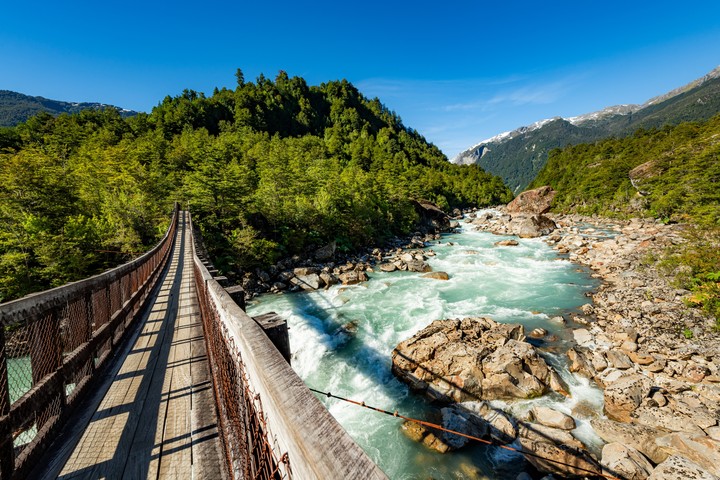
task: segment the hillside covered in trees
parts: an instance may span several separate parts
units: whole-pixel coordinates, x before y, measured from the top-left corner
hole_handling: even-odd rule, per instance
[[[633,136],[621,139],[615,138],[553,150],[550,154],[548,162],[530,186],[550,185],[558,191],[554,206],[561,210],[589,214],[597,213],[614,216],[640,214],[666,220],[689,220],[706,225],[720,225],[720,114],[705,122],[688,122],[672,127],[648,130],[638,130]]]
[[[278,259],[335,241],[340,250],[350,250],[412,231],[418,219],[411,200],[425,198],[445,208],[490,205],[509,201],[512,195],[499,179],[474,166],[451,165],[442,153],[375,99],[366,99],[346,80],[310,86],[301,78],[280,73],[274,81],[261,76],[254,82],[246,82],[238,69],[236,90],[217,90],[210,96],[187,90],[177,97],[167,97],[150,113],[124,119],[115,108],[54,117],[44,112],[17,126],[0,130],[0,302],[81,278],[126,260],[151,246],[164,231],[174,200],[189,206],[218,267],[238,271],[272,263]]]
[[[501,176],[507,185],[516,193],[524,189],[538,174],[548,159],[548,155],[551,150],[568,146],[594,142],[611,137],[621,138],[630,136],[639,129],[661,128],[667,125],[677,125],[683,122],[707,120],[720,112],[720,66],[704,76],[684,86],[652,99],[641,105],[617,105],[600,111],[565,119],[559,117],[542,121],[527,127],[523,127],[475,146],[459,154],[453,161],[460,163],[478,163],[488,172]]]
[[[70,114],[89,109],[94,110],[100,110],[106,108],[117,108],[94,102],[70,102],[53,100],[38,96],[32,96],[7,90],[0,90],[0,127],[5,126],[13,126],[26,121],[31,117],[41,112],[45,112],[55,115],[66,113]],[[120,109],[121,116],[128,117],[138,114],[134,111],[125,109]]]
[[[691,301],[703,306],[720,320],[720,181],[720,114],[704,122],[689,122],[659,129],[637,131],[633,136],[621,139],[613,138],[551,151],[547,163],[530,187],[549,185],[558,191],[553,206],[558,211],[619,217],[640,216],[653,217],[664,222],[681,222],[687,224],[686,232],[687,242],[667,253],[661,262],[669,274],[675,275],[679,286],[695,291]]]

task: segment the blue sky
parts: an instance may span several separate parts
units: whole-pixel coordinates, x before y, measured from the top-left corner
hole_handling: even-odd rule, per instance
[[[450,157],[484,138],[548,117],[577,115],[619,103],[639,103],[700,77],[720,64],[720,1],[671,2],[593,1],[503,2],[463,1],[394,1],[233,2],[69,1],[12,2],[3,6],[0,27],[0,88],[66,101],[97,101],[148,112],[166,95],[176,95],[189,88],[210,94],[215,86],[234,88],[234,69],[242,68],[248,80],[262,73],[273,79],[279,70],[305,77],[311,85],[343,77],[356,84],[366,96],[377,97]]]

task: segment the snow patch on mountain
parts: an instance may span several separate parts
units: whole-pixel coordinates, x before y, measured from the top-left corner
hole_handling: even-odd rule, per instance
[[[511,131],[504,132],[488,139],[481,141],[470,148],[462,152],[452,159],[450,162],[463,165],[473,164],[491,149],[487,145],[494,144],[498,144],[512,139],[520,135],[534,131],[553,121],[563,119],[560,117],[552,117],[554,118],[545,119],[538,121],[528,126],[524,126]]]
[[[555,117],[538,121],[528,126],[524,126],[514,130],[501,133],[478,143],[460,153],[451,160],[452,163],[461,164],[471,164],[475,163],[490,150],[490,146],[504,143],[520,135],[534,131],[555,120],[564,120],[575,126],[580,126],[589,122],[596,122],[612,116],[633,114],[645,108],[681,94],[714,79],[720,78],[720,65],[706,75],[686,85],[651,99],[641,105],[635,104],[625,104],[608,107],[598,111],[566,118],[560,117]]]

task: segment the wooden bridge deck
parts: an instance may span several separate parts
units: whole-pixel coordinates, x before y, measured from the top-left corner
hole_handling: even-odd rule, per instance
[[[223,478],[222,450],[219,439],[212,388],[193,274],[191,238],[185,214],[181,213],[171,262],[162,279],[160,288],[141,322],[140,327],[126,349],[126,356],[115,367],[95,396],[95,408],[90,408],[84,419],[69,427],[65,441],[44,473],[45,478],[77,479],[164,478]]]

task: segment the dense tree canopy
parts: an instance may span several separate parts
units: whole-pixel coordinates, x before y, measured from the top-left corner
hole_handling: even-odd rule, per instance
[[[352,249],[411,231],[417,219],[411,200],[424,198],[446,208],[507,203],[512,195],[499,179],[475,166],[450,165],[443,154],[378,101],[364,98],[352,84],[343,80],[310,87],[300,78],[280,72],[274,82],[262,76],[249,83],[238,69],[236,90],[218,89],[209,97],[189,89],[176,97],[166,97],[152,112],[125,119],[113,108],[54,117],[44,112],[13,128],[0,130],[0,301],[78,279],[118,263],[148,248],[164,232],[174,200],[189,205],[219,268],[237,271],[268,264],[281,257],[335,241],[341,249]]]
[[[551,152],[548,163],[530,186],[551,185],[559,192],[555,200],[556,208],[584,213],[599,213],[621,216],[640,214],[666,220],[688,220],[705,225],[720,225],[720,146],[717,139],[720,134],[720,114],[704,122],[687,122],[673,127],[668,126],[661,129],[639,130],[631,137],[621,139],[611,138],[591,144],[583,144]]]
[[[622,139],[612,138],[590,144],[579,145],[551,152],[548,162],[531,186],[552,185],[558,192],[554,202],[556,210],[621,217],[634,216],[649,216],[665,222],[678,221],[689,224],[686,233],[687,241],[666,254],[661,262],[669,273],[676,275],[679,286],[690,289],[694,292],[690,302],[703,307],[717,318],[720,325],[720,191],[720,114],[704,122],[692,122],[650,130],[639,130],[631,137]]]

